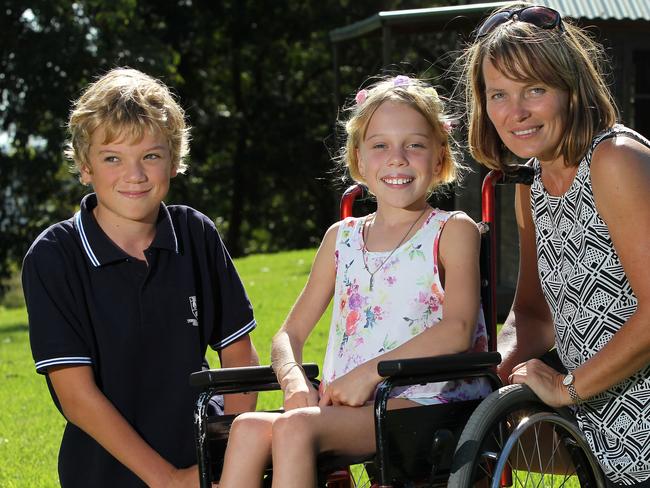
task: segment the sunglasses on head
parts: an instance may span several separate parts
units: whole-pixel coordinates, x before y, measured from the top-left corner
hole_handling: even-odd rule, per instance
[[[500,25],[506,23],[514,17],[515,20],[531,24],[543,29],[552,29],[559,26],[560,30],[563,31],[561,16],[559,12],[548,7],[542,6],[528,6],[521,9],[497,12],[484,21],[478,30],[476,36],[477,39],[487,35]]]

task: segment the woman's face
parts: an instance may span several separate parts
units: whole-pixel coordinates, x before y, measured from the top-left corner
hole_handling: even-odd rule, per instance
[[[528,159],[534,157],[545,163],[551,163],[556,159],[563,159],[555,156],[565,134],[568,108],[568,92],[549,86],[541,82],[537,83],[524,82],[511,79],[502,74],[487,58],[482,65],[485,86],[486,108],[488,116],[502,141],[510,151],[522,158]]]

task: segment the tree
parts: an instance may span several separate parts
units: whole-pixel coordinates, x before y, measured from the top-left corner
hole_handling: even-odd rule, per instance
[[[18,263],[37,234],[48,225],[71,215],[85,190],[70,174],[62,153],[69,104],[88,82],[114,66],[132,66],[162,79],[176,91],[194,129],[189,174],[175,178],[168,201],[188,203],[216,220],[233,254],[314,246],[336,217],[337,190],[330,153],[335,149],[333,76],[328,31],[371,15],[381,6],[376,3],[345,0],[262,2],[251,0],[179,0],[163,2],[152,0],[82,0],[72,3],[62,0],[6,0],[0,23],[0,235],[0,277],[8,275],[11,263]],[[343,91],[353,92],[365,77],[379,70],[381,50],[377,39],[367,39],[348,48]],[[421,6],[415,1],[385,1],[381,9]]]

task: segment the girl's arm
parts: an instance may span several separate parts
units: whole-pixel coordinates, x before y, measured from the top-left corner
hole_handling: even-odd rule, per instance
[[[196,465],[186,469],[177,469],[162,457],[148,445],[97,387],[93,376],[92,369],[88,366],[64,366],[50,369],[48,375],[67,420],[77,426],[94,439],[112,455],[151,487],[198,487],[198,471]]]
[[[537,266],[537,255],[534,226],[531,206],[530,185],[516,185],[515,212],[519,236],[519,272],[514,300],[509,314],[501,330],[497,340],[498,350],[502,356],[502,361],[497,370],[504,383],[508,383],[508,378],[515,366],[529,359],[539,357],[555,345],[554,326],[551,314],[541,288]]]
[[[307,406],[315,406],[318,402],[318,393],[307,379],[299,365],[302,363],[302,352],[305,341],[323,314],[333,295],[335,283],[335,247],[338,230],[340,223],[336,223],[328,229],[316,254],[308,280],[305,286],[280,329],[273,338],[272,347],[272,364],[284,393],[284,406],[285,410]]]
[[[599,352],[573,372],[575,377],[574,387],[582,399],[586,399],[606,390],[632,375],[650,363],[650,282],[647,269],[647,261],[650,254],[650,202],[647,197],[650,184],[650,149],[626,137],[619,137],[603,141],[595,150],[591,165],[592,186],[598,212],[606,223],[615,249],[619,257],[630,285],[638,301],[637,310]],[[564,405],[572,403],[568,392],[561,382],[563,375],[548,371],[544,365],[532,361],[523,367],[524,371],[513,376],[513,380],[519,382],[525,381],[542,399],[551,405]]]
[[[447,222],[441,235],[439,246],[439,264],[444,270],[444,284],[445,294],[442,318],[440,322],[398,347],[363,364],[336,380],[328,386],[321,399],[320,405],[335,404],[360,406],[370,399],[377,385],[382,379],[377,372],[377,364],[384,360],[432,356],[464,352],[471,347],[476,327],[480,301],[479,280],[479,255],[480,237],[476,224],[464,214],[457,214]]]

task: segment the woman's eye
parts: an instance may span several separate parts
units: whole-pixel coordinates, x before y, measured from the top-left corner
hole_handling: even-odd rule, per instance
[[[495,92],[490,95],[490,99],[493,100],[498,100],[504,98],[504,94],[500,92]]]
[[[154,160],[155,159],[160,159],[161,156],[158,154],[154,153],[150,153],[150,154],[145,155],[144,159]]]

